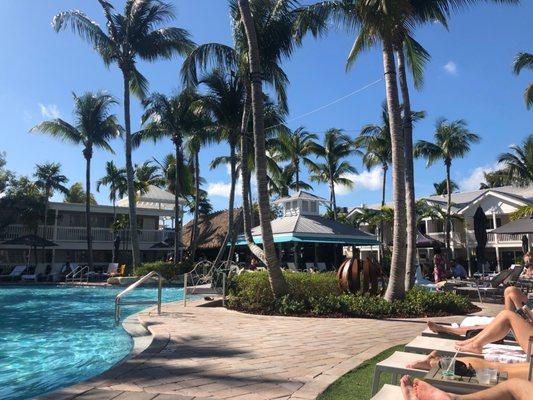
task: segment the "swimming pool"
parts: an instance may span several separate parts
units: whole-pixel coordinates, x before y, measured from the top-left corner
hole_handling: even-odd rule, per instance
[[[132,347],[132,339],[122,328],[114,326],[114,297],[124,288],[44,286],[0,286],[0,399],[4,400],[27,399],[73,384],[97,375],[108,369],[128,355]],[[137,288],[128,295],[128,299],[156,299],[157,288]],[[182,289],[174,288],[163,288],[163,301],[175,301],[182,298]],[[121,319],[147,306],[125,306],[122,310]]]

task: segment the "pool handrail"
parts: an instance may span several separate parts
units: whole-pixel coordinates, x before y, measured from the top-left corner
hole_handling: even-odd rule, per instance
[[[65,276],[65,280],[66,284],[69,280],[69,277],[72,283],[74,283],[77,278],[80,283],[83,282],[83,277],[84,279],[83,273],[84,271],[89,272],[89,266],[78,266],[77,268],[73,270]],[[88,274],[84,277],[86,278],[86,282],[88,282]]]
[[[152,271],[142,277],[138,280],[130,285],[124,290],[117,295],[115,299],[115,324],[118,325],[120,321],[120,317],[121,305],[139,305],[143,304],[147,305],[152,304],[157,304],[157,311],[159,316],[161,313],[162,285],[162,277],[160,273],[156,271]],[[149,279],[155,275],[158,277],[158,292],[157,301],[133,301],[125,302],[121,301],[124,296],[145,282]]]

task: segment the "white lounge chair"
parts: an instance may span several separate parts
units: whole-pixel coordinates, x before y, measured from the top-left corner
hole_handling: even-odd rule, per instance
[[[376,394],[379,386],[381,374],[387,372],[392,373],[392,383],[397,383],[397,379],[398,375],[409,375],[413,377],[422,378],[427,374],[427,371],[418,369],[407,368],[406,365],[415,362],[421,361],[425,359],[426,355],[397,351],[388,358],[376,364],[374,372],[371,395]]]
[[[398,386],[391,385],[387,384],[385,384],[382,388],[376,395],[371,398],[371,400],[399,400],[403,398],[402,391],[401,393],[401,388]]]
[[[46,275],[46,279],[47,281],[56,282],[60,281],[61,275],[62,270],[64,266],[64,264],[58,263],[54,263],[48,275]],[[72,264],[71,267],[72,269]]]
[[[295,263],[288,262],[287,265],[287,266],[289,270],[289,271],[294,272],[298,272],[298,270],[295,265]]]
[[[37,281],[39,276],[41,276],[45,275],[46,271],[46,264],[37,264],[37,265],[33,274],[26,274],[21,276],[22,281]]]
[[[307,271],[316,269],[315,268],[315,267],[314,263],[305,263],[305,267]]]
[[[0,279],[5,280],[15,280],[20,277],[27,267],[26,265],[16,265],[8,275],[0,275]]]
[[[327,268],[325,263],[323,262],[319,262],[321,263],[317,263],[317,267],[320,272],[323,272],[327,271]]]
[[[431,291],[436,291],[437,287],[437,285],[424,277],[422,274],[421,267],[417,266],[415,273],[415,285],[425,288]]]

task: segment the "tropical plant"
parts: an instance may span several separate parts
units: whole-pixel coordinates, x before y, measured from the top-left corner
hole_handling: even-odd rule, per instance
[[[490,172],[484,172],[484,178],[485,182],[480,183],[480,189],[484,189],[495,188],[509,185],[513,184],[513,180],[507,168],[502,168],[504,169],[500,169]]]
[[[523,52],[519,52],[516,56],[513,62],[514,73],[518,75],[523,70],[521,69],[527,68],[533,70],[533,54]],[[533,82],[526,87],[524,94],[524,100],[528,109],[530,109],[533,104]]]
[[[113,207],[113,220],[116,221],[116,207],[117,195],[119,199],[120,198],[124,197],[127,191],[127,184],[126,173],[125,168],[118,168],[113,161],[107,161],[105,167],[105,175],[96,182],[96,189],[99,193],[101,186],[109,186],[109,199],[112,203]]]
[[[442,118],[437,120],[436,127],[434,134],[434,142],[419,140],[415,146],[414,153],[416,157],[422,157],[426,158],[428,167],[440,160],[444,163],[446,171],[447,198],[446,219],[445,227],[446,233],[445,243],[448,257],[450,256],[450,234],[451,224],[450,220],[451,212],[451,196],[452,190],[450,173],[453,159],[462,158],[470,151],[471,144],[480,142],[480,137],[476,134],[468,130],[466,122],[463,120],[449,121]]]
[[[290,164],[280,168],[276,168],[275,170],[271,170],[268,175],[269,187],[269,194],[272,196],[276,196],[280,198],[289,196],[289,191],[293,190],[297,191],[301,189],[312,190],[312,187],[308,184],[302,181],[298,181],[296,177],[296,168],[294,164]]]
[[[84,189],[82,182],[76,182],[68,188],[68,191],[64,195],[64,203],[79,204],[84,204],[86,201],[87,193]],[[92,193],[89,198],[90,205],[97,205],[97,202]]]
[[[111,96],[102,92],[96,93],[88,92],[80,96],[73,94],[74,102],[74,115],[75,121],[73,125],[59,118],[41,123],[32,128],[30,132],[39,132],[48,134],[62,141],[83,146],[83,155],[86,161],[86,176],[85,203],[88,259],[89,269],[93,270],[92,238],[91,223],[91,165],[94,149],[99,148],[114,153],[108,141],[121,135],[121,128],[115,115],[110,112],[111,107],[116,103],[115,99]]]
[[[316,182],[324,183],[328,185],[330,193],[330,199],[333,209],[335,221],[337,218],[337,211],[335,186],[340,185],[348,187],[353,187],[353,181],[346,177],[347,174],[356,173],[356,169],[345,159],[356,152],[352,145],[350,138],[344,134],[342,130],[333,128],[326,131],[322,144],[317,144],[313,145],[313,152],[322,162],[315,162],[307,159],[306,163],[310,172],[310,180]]]
[[[160,169],[158,165],[154,165],[153,161],[149,160],[139,165],[135,165],[135,186],[140,195],[145,194],[149,191],[149,187],[152,186],[160,187],[164,186],[165,180],[163,176],[160,172]]]
[[[103,10],[106,22],[107,33],[93,20],[80,11],[76,10],[61,12],[54,17],[52,24],[54,30],[58,32],[69,28],[91,44],[107,66],[115,63],[122,72],[124,95],[123,99],[125,134],[125,151],[129,206],[130,226],[130,234],[132,246],[132,260],[134,267],[141,262],[138,238],[136,211],[134,177],[134,170],[132,160],[132,136],[130,114],[130,92],[142,99],[146,96],[149,81],[140,73],[136,65],[137,60],[154,61],[161,58],[170,60],[175,54],[186,55],[194,48],[194,43],[190,40],[188,32],[184,29],[172,27],[160,27],[162,23],[174,17],[171,5],[160,0],[126,0],[123,13],[117,13],[109,1],[103,0],[98,1]]]
[[[533,215],[533,205],[527,205],[519,208],[510,215],[510,220],[515,220],[523,218],[531,218]]]
[[[15,178],[15,174],[11,171],[5,168],[6,164],[6,152],[0,152],[0,194],[6,193],[5,192],[9,185],[11,180]]]
[[[66,176],[61,174],[61,165],[58,163],[46,163],[44,164],[37,164],[34,176],[36,179],[35,185],[43,191],[45,200],[44,209],[43,236],[46,240],[47,236],[47,225],[49,205],[49,201],[56,190],[62,193],[66,193],[69,189],[64,185],[69,182]]]
[[[142,118],[143,129],[135,134],[133,140],[133,145],[138,146],[142,141],[151,140],[155,142],[166,137],[170,138],[174,146],[174,195],[175,199],[174,213],[175,225],[174,240],[175,265],[179,263],[179,245],[181,238],[181,217],[179,199],[183,195],[181,173],[180,169],[175,166],[183,166],[183,143],[186,137],[201,133],[205,126],[205,119],[196,112],[194,104],[199,100],[199,96],[195,90],[187,88],[175,95],[169,96],[158,93],[154,93],[144,101],[145,111]]]
[[[308,157],[313,154],[313,150],[315,145],[315,141],[318,140],[318,136],[305,130],[305,129],[302,125],[293,131],[282,131],[275,139],[271,141],[271,146],[277,151],[278,159],[281,161],[289,161],[292,166],[294,174],[294,185],[290,188],[298,191],[302,188],[308,190],[310,189],[310,185],[300,179],[300,162],[308,163],[310,160]]]
[[[270,207],[266,166],[266,159],[264,115],[264,97],[262,83],[264,69],[261,63],[261,56],[256,26],[248,0],[238,0],[239,18],[234,18],[238,25],[242,25],[246,38],[251,90],[251,102],[255,152],[255,163],[257,183],[259,214],[264,255],[264,260],[268,268],[270,284],[275,298],[280,298],[288,293],[288,287],[282,273],[274,244],[272,229],[270,221]],[[256,18],[259,17],[258,10],[254,10]],[[236,33],[242,34],[242,29],[236,29]],[[269,13],[266,18],[271,18],[273,14]],[[269,39],[261,37],[261,40]],[[289,43],[292,38],[288,38]]]
[[[508,175],[507,175],[511,182],[521,186],[526,186],[533,183],[533,134],[530,134],[524,139],[520,145],[510,145],[510,152],[503,153],[498,156],[498,162],[503,165]]]
[[[447,195],[447,187],[448,187],[446,179],[442,180],[443,181],[433,183],[433,188],[434,186],[435,191],[434,195]],[[452,193],[458,190],[459,190],[459,186],[452,180],[450,182],[450,188],[452,192]]]

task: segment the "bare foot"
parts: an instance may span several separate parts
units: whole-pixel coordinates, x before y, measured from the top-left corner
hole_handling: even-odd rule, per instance
[[[418,361],[406,365],[407,368],[423,370],[427,370],[428,371],[438,362],[440,357],[438,356],[437,351],[433,351],[423,360]]]
[[[405,375],[401,378],[400,383],[401,389],[403,397],[404,400],[418,400],[414,392],[414,391],[410,376],[406,375]]]
[[[474,341],[466,343],[462,342],[456,342],[455,348],[458,350],[462,352],[469,353],[482,354],[483,348],[484,347],[477,345]]]
[[[420,380],[415,379],[413,383],[413,390],[416,395],[416,400],[453,400],[452,396]]]
[[[446,330],[441,326],[434,322],[430,321],[428,321],[427,324],[427,326],[432,332],[437,333],[446,333]]]

